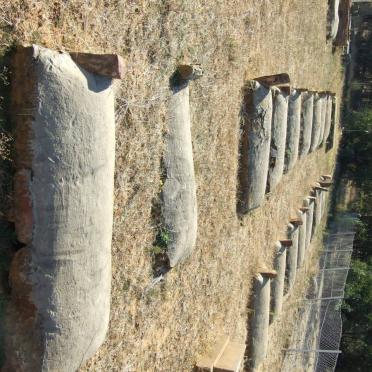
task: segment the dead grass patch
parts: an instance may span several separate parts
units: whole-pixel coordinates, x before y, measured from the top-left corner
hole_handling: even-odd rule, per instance
[[[283,72],[289,73],[295,87],[334,91],[340,96],[342,79],[338,52],[332,55],[332,46],[326,43],[327,3],[321,0],[279,0],[234,0],[230,1],[184,0],[162,1],[86,0],[54,1],[22,0],[0,1],[1,43],[8,45],[15,43],[38,43],[55,49],[121,53],[126,62],[126,76],[120,84],[117,102],[116,157],[111,321],[106,343],[80,371],[190,371],[196,359],[219,333],[227,333],[243,343],[247,334],[247,302],[250,292],[252,275],[259,264],[271,265],[274,252],[273,242],[284,235],[286,223],[309,190],[310,185],[321,173],[331,173],[336,149],[325,154],[321,149],[298,163],[293,171],[287,174],[273,194],[267,195],[267,200],[261,208],[241,219],[236,216],[236,198],[241,90],[246,79]],[[200,63],[205,71],[203,78],[193,83],[190,97],[193,141],[199,215],[198,237],[195,252],[189,260],[169,273],[165,282],[153,284],[151,249],[156,235],[156,228],[151,213],[152,202],[161,188],[161,159],[163,152],[163,134],[166,130],[169,79],[178,63]]]

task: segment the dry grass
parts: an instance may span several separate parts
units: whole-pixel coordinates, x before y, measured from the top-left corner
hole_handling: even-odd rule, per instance
[[[143,0],[72,0],[68,1],[0,0],[1,43],[6,47],[16,43],[38,43],[52,48],[101,52],[105,51],[120,53],[126,61],[127,75],[120,85],[117,104],[116,159],[111,323],[106,343],[80,371],[190,371],[199,352],[210,344],[217,333],[225,332],[244,343],[247,333],[247,308],[252,276],[258,264],[272,265],[273,242],[284,235],[286,222],[309,190],[310,184],[322,173],[330,173],[334,162],[335,150],[325,155],[322,149],[299,162],[292,172],[286,175],[279,186],[260,209],[241,220],[236,216],[236,196],[241,89],[248,78],[288,71],[295,87],[341,92],[341,72],[338,53],[332,54],[331,46],[326,43],[326,2],[322,0],[236,0],[226,1],[188,0],[159,1]],[[194,254],[189,260],[169,273],[165,282],[152,285],[151,248],[156,232],[151,216],[151,207],[160,190],[160,163],[167,120],[168,79],[179,62],[201,63],[205,71],[204,77],[191,85],[192,128],[199,214],[198,238]]]

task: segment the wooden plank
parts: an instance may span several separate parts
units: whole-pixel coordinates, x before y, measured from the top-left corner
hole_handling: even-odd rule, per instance
[[[262,85],[271,87],[272,86],[285,87],[289,85],[290,83],[290,79],[288,74],[286,73],[281,73],[279,74],[264,76],[254,79],[255,80],[261,83]]]
[[[114,54],[95,54],[89,53],[71,52],[70,55],[74,62],[82,67],[86,70],[93,73],[104,76],[117,79],[122,79],[124,75],[124,61],[122,57],[118,55]]]
[[[203,372],[209,372],[213,371],[213,367],[214,365],[221,356],[229,342],[229,336],[223,335],[219,335],[221,336],[218,336],[216,341],[211,350],[200,358],[197,362],[196,365],[196,371]]]
[[[328,189],[320,186],[315,185],[313,188],[315,190],[326,191],[330,191]]]
[[[289,247],[293,245],[293,243],[291,239],[283,239],[285,240],[280,240],[281,245],[284,247]]]
[[[292,218],[294,219],[290,219],[290,223],[294,226],[298,226],[303,225],[303,222],[301,218]]]
[[[325,188],[329,187],[333,185],[333,182],[331,181],[318,181],[318,183],[322,186],[320,187],[325,187]]]
[[[262,275],[262,276],[266,276],[270,278],[275,278],[277,276],[277,272],[274,270],[264,268],[260,268],[258,271],[258,273]]]
[[[214,366],[213,372],[239,372],[241,367],[243,363],[246,345],[235,342],[230,342],[226,347],[223,353]]]

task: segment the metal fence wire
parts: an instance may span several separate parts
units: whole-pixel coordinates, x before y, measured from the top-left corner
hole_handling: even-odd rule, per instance
[[[325,239],[324,249],[319,257],[319,265],[320,269],[318,275],[313,279],[307,295],[303,302],[303,306],[300,307],[298,320],[295,325],[289,347],[286,352],[281,372],[307,371],[312,372],[334,372],[338,356],[341,352],[339,348],[342,334],[342,324],[341,309],[348,272],[350,268],[354,237],[356,216],[347,212],[339,217],[331,224],[328,235]]]

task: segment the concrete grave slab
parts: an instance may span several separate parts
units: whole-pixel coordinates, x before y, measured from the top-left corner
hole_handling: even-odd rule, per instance
[[[321,101],[321,127],[320,131],[318,147],[321,147],[324,143],[324,137],[326,126],[326,120],[328,107],[328,102],[327,97],[328,97],[326,93],[322,93],[321,95],[320,93]]]
[[[340,0],[331,0],[329,8],[328,17],[328,25],[329,23],[328,30],[328,37],[333,40],[335,40],[338,32],[340,19],[339,18],[339,10]]]
[[[111,275],[111,237],[112,233],[115,139],[114,95],[111,78],[89,72],[75,63],[69,54],[54,51],[36,45],[18,49],[13,60],[12,89],[12,108],[16,130],[16,170],[15,185],[17,201],[15,205],[16,229],[19,239],[27,245],[17,252],[11,265],[10,279],[12,288],[11,309],[9,323],[12,330],[7,341],[9,352],[6,366],[15,370],[68,372],[77,370],[81,364],[95,353],[104,340],[109,323]]]
[[[306,246],[306,240],[307,220],[307,212],[305,212],[300,210],[296,213],[298,213],[298,217],[301,219],[302,223],[299,227],[298,248],[298,253],[297,268],[301,268],[303,266],[305,258]]]
[[[272,319],[273,321],[280,316],[282,310],[284,290],[285,280],[286,264],[286,260],[287,248],[284,244],[283,246],[279,240],[275,244],[275,250],[274,267],[277,273],[276,278],[271,281],[271,292],[272,314],[273,312]]]
[[[245,213],[259,207],[263,203],[265,194],[268,174],[270,151],[272,112],[272,97],[271,90],[263,86],[256,81],[250,81],[246,88],[242,112],[242,130],[240,148],[239,191],[238,212]]]
[[[297,90],[293,90],[289,97],[288,109],[287,132],[286,142],[285,161],[285,172],[287,172],[293,168],[297,161],[298,155],[300,136],[301,112],[301,92]]]
[[[175,80],[171,88],[172,92],[169,105],[169,123],[166,138],[166,149],[164,157],[164,162],[166,173],[166,178],[162,194],[163,203],[162,212],[166,231],[169,235],[169,241],[167,249],[170,265],[172,267],[189,257],[195,245],[197,233],[197,204],[191,132],[191,125],[189,95],[189,81],[201,77],[203,71],[198,67],[183,65],[175,72]]]
[[[349,40],[350,28],[350,24],[352,0],[339,0],[339,4],[338,11],[339,21],[337,33],[336,37],[333,41],[335,46],[346,46]]]
[[[315,217],[315,205],[316,197],[311,195],[310,194],[307,198],[309,202],[309,210],[310,214],[308,215],[312,216],[311,221],[308,220],[308,227],[309,225],[311,226],[311,230],[308,230],[307,228],[307,241],[309,246],[311,242],[315,231],[315,221],[314,223]]]
[[[295,284],[297,268],[298,253],[299,231],[299,227],[292,225],[290,222],[288,225],[288,237],[292,242],[292,246],[288,249],[287,254],[287,263],[286,267],[287,275],[287,292],[289,292]]]
[[[314,95],[314,102],[313,106],[314,110],[313,117],[313,122],[311,140],[310,152],[312,152],[318,148],[318,146],[320,138],[321,131],[322,113],[322,100],[320,95],[316,93]]]
[[[301,123],[300,139],[299,148],[299,156],[303,157],[307,155],[310,149],[311,143],[311,137],[313,121],[314,109],[314,96],[312,92],[303,92],[302,95]]]
[[[333,96],[329,95],[326,97],[327,103],[326,116],[325,121],[325,125],[324,138],[323,140],[324,144],[327,144],[328,143],[328,139],[330,134],[332,118],[332,97]]]
[[[322,195],[322,190],[319,188],[315,188],[314,191],[315,200],[314,207],[314,217],[313,230],[314,232],[319,225],[322,217],[322,198],[321,193]]]
[[[336,126],[337,120],[337,99],[335,95],[332,95],[332,99],[331,97],[332,103],[331,121],[330,134],[328,140],[327,146],[327,150],[328,150],[332,149],[336,141],[337,133],[337,124]]]
[[[307,197],[308,198],[304,198],[303,203],[304,207],[307,208],[306,217],[306,248],[307,250],[310,245],[312,237],[312,232],[314,208],[314,201],[311,199]]]
[[[267,354],[268,342],[268,337],[270,310],[270,284],[271,280],[269,276],[258,273],[254,279],[254,285],[253,289],[254,293],[254,305],[251,327],[251,357],[250,359],[252,371],[256,371],[265,359]]]
[[[270,158],[267,185],[267,191],[269,192],[273,191],[281,179],[283,174],[286,144],[287,126],[288,104],[288,94],[277,88],[272,88],[273,102],[273,112],[271,132]]]
[[[308,197],[303,200],[303,204],[308,210],[306,218],[306,249],[309,247],[313,236],[313,232],[314,214],[314,209],[315,205],[314,200],[310,197]]]

